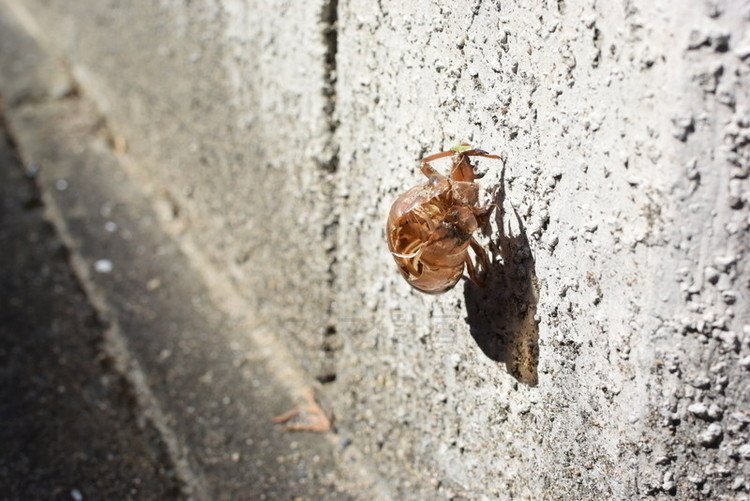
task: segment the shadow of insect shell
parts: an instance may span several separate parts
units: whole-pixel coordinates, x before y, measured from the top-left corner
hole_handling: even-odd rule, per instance
[[[523,222],[518,214],[505,198],[505,168],[503,168],[500,185],[495,194],[495,221],[499,232],[490,245],[491,259],[487,273],[486,287],[479,288],[470,283],[466,284],[464,293],[467,311],[467,321],[470,327],[470,333],[484,354],[493,361],[504,363],[508,372],[519,381],[530,386],[535,386],[539,380],[537,370],[539,355],[537,309],[539,294],[534,257],[530,247]],[[506,221],[505,206],[510,206],[515,217]]]

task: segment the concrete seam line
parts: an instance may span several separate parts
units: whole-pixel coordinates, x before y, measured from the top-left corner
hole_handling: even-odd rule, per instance
[[[326,168],[330,172],[334,173],[338,170],[339,162],[339,145],[336,139],[336,133],[338,126],[336,114],[337,110],[337,95],[336,90],[337,68],[338,38],[338,0],[328,0],[323,6],[321,17],[323,27],[324,61],[324,85],[323,90],[326,103],[324,110],[328,124],[330,155]]]
[[[323,62],[323,96],[325,100],[324,112],[327,123],[327,138],[329,157],[326,163],[322,165],[324,171],[328,172],[332,177],[328,185],[330,200],[334,199],[338,186],[339,155],[340,149],[337,133],[339,124],[337,114],[337,84],[338,80],[337,67],[339,24],[339,0],[323,0],[320,15],[322,42],[324,46]],[[358,448],[351,445],[347,448],[352,460],[359,464],[358,477],[367,481],[377,499],[394,499],[393,495],[374,465]],[[337,276],[335,267],[339,248],[338,230],[340,219],[337,204],[331,205],[331,215],[322,228],[323,233],[329,239],[328,263],[329,267],[327,285],[331,294],[335,292]],[[326,338],[339,336],[333,303],[333,295],[329,300],[327,316],[328,321]],[[272,333],[260,333],[252,331],[261,338],[270,338],[274,344],[274,353],[279,353],[276,346],[281,344]],[[336,352],[323,354],[333,357],[334,368],[337,363]],[[285,358],[292,355],[285,347],[281,346]],[[330,432],[328,436],[333,444],[337,441],[334,434]],[[235,297],[241,298],[240,293],[232,286]],[[338,371],[334,369],[333,375],[334,380]],[[299,374],[304,374],[303,368],[299,368]],[[322,347],[327,347],[325,338]],[[194,245],[194,251],[200,252]]]

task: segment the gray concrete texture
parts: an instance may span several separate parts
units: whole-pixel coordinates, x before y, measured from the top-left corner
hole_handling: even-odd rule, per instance
[[[284,329],[302,360],[319,352],[324,334],[328,329],[332,293],[330,263],[334,234],[331,170],[336,166],[327,108],[329,103],[324,60],[326,49],[320,27],[327,13],[323,2],[287,3],[205,2],[51,2],[18,2],[34,13],[20,16],[34,25],[29,30],[43,32],[48,45],[62,51],[84,93],[94,98],[116,134],[126,139],[130,154],[146,168],[166,211],[186,222],[196,243],[246,291],[248,303],[262,321]],[[323,371],[323,355],[311,356],[310,372]],[[321,61],[312,66],[304,61]]]
[[[4,124],[0,123],[0,368],[0,444],[0,490],[4,499],[74,499],[80,497],[131,499],[143,498],[158,499],[173,498],[180,492],[159,433],[138,417],[131,404],[133,398],[127,384],[101,348],[105,329],[67,265],[67,250],[43,216],[43,204],[30,172],[24,170],[13,146],[8,139]]]
[[[124,173],[111,133],[92,103],[79,93],[62,68],[41,51],[0,2],[0,93],[13,103],[3,109],[16,152],[0,150],[0,249],[0,363],[0,419],[0,497],[10,499],[299,499],[349,499],[352,491],[373,499],[378,496],[368,473],[360,471],[354,448],[323,434],[294,435],[271,423],[271,418],[291,408],[307,384],[280,355],[284,351],[258,335],[258,330],[238,308],[229,308],[204,278],[204,273],[160,224],[160,217],[136,181]]]
[[[241,289],[257,324],[271,328],[324,387],[340,428],[370,457],[397,497],[479,499],[630,499],[643,497],[691,499],[747,499],[750,488],[749,396],[750,334],[748,253],[750,142],[750,5],[745,1],[648,2],[644,1],[468,2],[254,2],[237,0],[134,2],[8,0],[26,21],[27,28],[68,63],[83,93],[92,98],[127,151],[130,173],[149,187],[169,218],[179,221],[179,238],[191,243]],[[485,198],[502,206],[482,242],[494,250],[489,285],[483,291],[463,282],[443,296],[424,296],[410,289],[396,272],[384,242],[383,228],[389,205],[400,192],[422,180],[415,159],[463,141],[506,155],[506,163],[481,160]]]

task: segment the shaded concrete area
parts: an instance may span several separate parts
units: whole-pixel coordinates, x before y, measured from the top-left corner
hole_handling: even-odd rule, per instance
[[[30,203],[45,205],[71,254],[73,267],[89,299],[107,324],[103,345],[117,370],[125,375],[138,422],[158,431],[169,461],[174,465],[180,495],[202,499],[314,497],[320,499],[346,499],[341,471],[335,464],[333,442],[321,435],[284,433],[269,420],[295,404],[290,393],[266,364],[266,350],[248,341],[242,321],[217,308],[200,275],[188,261],[173,239],[161,230],[158,217],[137,187],[123,174],[108,147],[106,133],[93,110],[77,96],[22,106],[11,111],[12,127],[27,169],[37,170],[43,201],[35,200]],[[95,342],[83,340],[89,351],[71,352],[66,357],[72,368],[82,359],[96,365]],[[50,416],[50,440],[60,440],[67,427],[64,418]],[[46,364],[26,364],[27,372],[18,377],[34,380]],[[126,440],[122,454],[138,454],[137,441]],[[39,318],[54,323],[58,321],[54,313],[39,311]],[[52,456],[46,466],[57,469],[62,458]],[[83,318],[94,318],[91,307],[84,303]],[[105,326],[94,323],[98,337]],[[38,426],[28,415],[27,427]],[[41,262],[29,272],[45,269]],[[13,477],[25,482],[29,478],[22,475]],[[53,231],[47,227],[47,237],[53,238]],[[64,250],[57,253],[63,265]]]
[[[538,323],[535,317],[539,291],[533,255],[524,224],[516,210],[505,199],[505,176],[504,170],[498,187],[493,198],[497,208],[494,216],[497,236],[490,246],[492,256],[486,288],[480,288],[467,281],[464,288],[464,295],[467,307],[467,321],[470,327],[470,333],[484,354],[491,360],[504,363],[508,373],[521,382],[534,387],[538,382],[537,368],[539,356]],[[491,229],[488,224],[484,234],[492,236]],[[510,212],[505,208],[510,205]]]
[[[180,213],[165,200],[154,206],[143,183],[126,175],[117,141],[105,121],[68,74],[9,18],[0,16],[0,92],[12,96],[4,112],[18,155],[2,150],[2,294],[0,355],[2,380],[0,444],[11,444],[0,452],[0,498],[70,498],[225,499],[348,499],[354,495],[373,498],[371,481],[353,453],[352,441],[332,435],[286,433],[270,419],[293,407],[306,388],[292,362],[283,358],[277,345],[254,341],[247,312],[220,305],[206,283],[207,275],[186,257],[179,242]],[[24,172],[33,172],[34,183],[24,179]]]
[[[85,499],[170,498],[179,492],[169,457],[158,433],[139,416],[128,384],[111,368],[111,361],[102,349],[104,326],[100,321],[68,267],[66,251],[50,224],[43,219],[39,194],[31,180],[27,178],[2,126],[0,132],[0,423],[0,497],[7,499],[74,499],[79,495]]]

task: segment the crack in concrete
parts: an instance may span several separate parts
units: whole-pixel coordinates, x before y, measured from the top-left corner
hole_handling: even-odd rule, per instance
[[[336,83],[337,79],[338,27],[338,0],[328,0],[323,6],[321,17],[323,25],[323,39],[325,44],[324,63],[324,84],[323,91],[326,102],[324,110],[328,127],[328,149],[330,156],[324,168],[328,173],[336,173],[339,165],[339,156],[340,146],[337,141],[337,134],[338,122],[336,115],[337,105]],[[327,324],[323,334],[320,347],[323,359],[322,366],[317,370],[316,379],[322,384],[333,383],[337,377],[337,348],[339,338],[335,318],[333,297],[328,300],[327,312]],[[329,264],[327,280],[327,286],[332,295],[337,278],[335,270],[337,252],[339,247],[338,242],[337,231],[339,224],[339,215],[336,209],[336,204],[333,204],[330,218],[322,229],[323,235],[329,242],[327,253]],[[328,187],[330,201],[335,197],[336,183],[335,178]]]
[[[322,6],[321,19],[323,26],[323,41],[325,45],[324,62],[324,74],[323,93],[326,100],[324,111],[328,125],[328,147],[331,154],[323,168],[329,172],[337,172],[339,160],[339,147],[335,138],[338,125],[338,121],[336,117],[336,72],[337,68],[336,61],[338,49],[338,0],[329,0]]]
[[[473,26],[473,24],[475,20],[478,16],[481,9],[482,1],[483,0],[477,0],[477,4],[473,7],[472,11],[472,15],[469,26],[466,31],[468,32]]]

